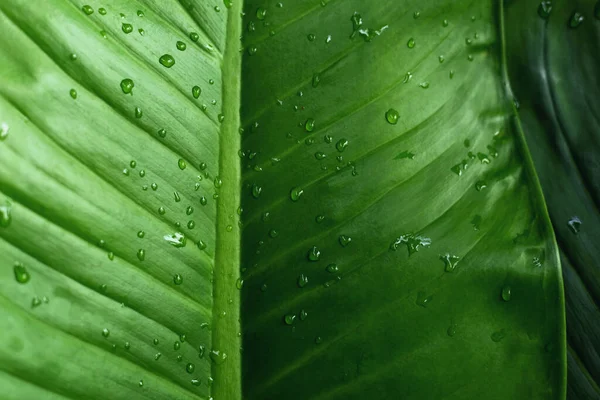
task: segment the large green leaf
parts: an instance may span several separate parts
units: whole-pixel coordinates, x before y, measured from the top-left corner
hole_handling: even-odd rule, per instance
[[[549,210],[560,247],[565,284],[569,350],[569,399],[600,399],[600,391],[596,383],[600,381],[600,311],[597,306],[600,295],[600,264],[598,257],[600,250],[600,178],[598,164],[600,153],[600,110],[597,99],[600,92],[599,65],[600,1],[554,1],[548,18],[528,18],[527,2],[513,2],[507,10],[507,20],[513,28],[507,37],[509,60],[514,89],[521,106],[520,113],[525,131],[532,148],[532,154],[548,203]],[[578,13],[584,20],[576,25],[573,18]]]
[[[1,307],[0,382],[5,398],[174,398],[257,399],[393,398],[414,399],[562,399],[566,391],[564,307],[558,250],[507,81],[502,4],[495,1],[245,1],[243,19],[241,2],[118,0],[84,2],[8,0],[0,3],[0,124],[0,218]],[[174,56],[175,65],[165,62],[164,53]],[[537,5],[528,4],[534,19]]]

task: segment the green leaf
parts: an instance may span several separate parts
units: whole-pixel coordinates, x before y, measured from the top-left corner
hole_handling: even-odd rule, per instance
[[[112,398],[319,399],[338,398],[469,399],[563,399],[566,392],[564,304],[557,246],[518,115],[508,87],[503,5],[494,1],[244,1],[221,2],[148,0],[89,2],[57,0],[34,4],[25,0],[0,2],[0,124],[0,272],[0,319],[0,384],[7,398]],[[534,18],[537,4],[527,3]]]
[[[526,4],[513,2],[507,10],[507,20],[513,28],[507,36],[508,64],[515,94],[519,100],[521,118],[547,201],[549,211],[560,248],[565,284],[569,350],[569,399],[585,399],[600,398],[600,391],[597,384],[600,380],[600,359],[597,354],[600,349],[600,311],[597,306],[600,295],[600,263],[597,256],[600,251],[600,214],[598,210],[600,194],[598,162],[600,153],[600,109],[595,98],[600,91],[598,69],[600,55],[597,38],[600,31],[600,2],[591,0],[575,2],[555,1],[547,18],[529,19],[525,11]],[[573,29],[570,24],[576,12],[584,17],[583,22]]]

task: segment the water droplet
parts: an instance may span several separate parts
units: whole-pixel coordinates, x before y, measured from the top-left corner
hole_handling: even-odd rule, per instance
[[[418,85],[422,88],[425,89],[429,88],[430,85],[429,82],[422,82]]]
[[[581,221],[577,216],[574,216],[569,219],[568,224],[569,227],[572,232],[572,233],[577,234],[579,233],[582,222]],[[1,209],[0,212],[1,214]]]
[[[326,267],[326,271],[330,273],[335,273],[339,271],[337,264],[333,263],[331,264],[330,264]]]
[[[216,176],[213,181],[214,187],[218,189],[221,188],[222,184],[223,183],[221,178],[218,176]]]
[[[290,199],[295,202],[298,201],[304,192],[304,190],[300,188],[296,187],[295,187],[290,190]]]
[[[413,160],[415,158],[415,154],[409,151],[403,151],[394,158],[395,159],[409,159]]]
[[[163,236],[163,239],[173,246],[177,248],[181,248],[186,246],[187,242],[187,240],[184,234],[179,232],[175,232],[175,233],[171,235],[167,235]]]
[[[326,154],[322,152],[319,151],[314,154],[314,155],[317,160],[324,160],[322,159],[326,158]]]
[[[279,232],[277,230],[273,229],[272,228],[269,232],[269,236],[272,238],[276,238],[279,234]]]
[[[321,79],[319,73],[314,73],[313,76],[312,81],[312,85],[314,88],[318,87],[319,84]]]
[[[120,86],[123,92],[123,93],[128,94],[132,93],[132,91],[134,87],[134,83],[132,79],[126,78],[121,81]]]
[[[447,328],[447,335],[451,337],[453,337],[456,333],[456,331],[457,325],[453,323]]]
[[[28,271],[25,266],[20,263],[15,263],[13,268],[14,272],[14,275],[17,282],[23,284],[27,283],[30,279],[30,275]]]
[[[9,126],[7,123],[3,122],[0,125],[0,141],[4,141],[8,136],[9,130]]]
[[[102,336],[106,338],[108,338],[110,334],[110,332],[108,328],[104,328],[102,331]]]
[[[538,14],[541,18],[546,19],[550,16],[552,9],[552,2],[550,1],[541,1],[539,5],[537,10]]]
[[[447,254],[438,256],[444,263],[445,265],[445,271],[448,272],[452,272],[455,270],[460,257],[453,255],[451,255],[447,253]]]
[[[284,321],[286,325],[292,325],[294,324],[296,319],[296,315],[292,314],[286,314],[284,317]]]
[[[479,191],[483,190],[483,189],[487,188],[487,186],[486,182],[482,181],[477,181],[475,185],[476,190]]]
[[[133,30],[133,26],[131,24],[127,23],[122,23],[122,31],[127,34],[131,33]]]
[[[144,383],[143,384],[143,380],[140,380],[139,382],[139,386],[142,387],[143,387]]]
[[[201,381],[198,379],[191,379],[191,381],[190,381],[192,385],[196,386],[200,386],[201,385]]]
[[[218,350],[213,349],[209,354],[210,359],[216,364],[219,365],[223,364],[226,360],[227,358],[227,354]]]
[[[433,296],[431,295],[428,296],[425,291],[419,291],[417,295],[416,304],[423,307],[427,307],[428,303],[432,300]]]
[[[415,42],[414,38],[410,38],[407,43],[407,47],[410,49],[414,48],[416,43]]]
[[[194,229],[195,225],[195,222],[193,220],[189,220],[191,221],[188,221],[187,225],[188,229]]]
[[[37,307],[42,304],[42,302],[38,296],[34,296],[31,303],[31,308],[33,308]]]
[[[82,10],[85,14],[89,15],[93,14],[94,11],[92,7],[88,5],[84,5],[82,8]]]
[[[174,192],[173,193],[175,202],[180,202],[181,200],[179,193],[176,191]]]
[[[185,43],[181,41],[177,41],[176,43],[176,47],[179,51],[183,51],[186,50],[186,46],[187,47]]]
[[[307,39],[311,42],[315,40],[316,39],[316,35],[311,33],[312,34],[308,34],[307,37]]]
[[[107,12],[106,9],[101,7],[101,8],[98,9],[98,13],[101,15],[106,15]]]
[[[449,23],[448,20],[444,19],[442,22],[443,27],[447,27]]]
[[[175,61],[172,55],[168,54],[163,54],[159,59],[160,64],[167,68],[171,68],[175,63]]]
[[[257,19],[262,20],[264,20],[266,16],[267,12],[268,11],[264,8],[260,7],[256,10],[256,15]]]
[[[392,108],[391,108],[385,113],[385,117],[387,121],[387,122],[393,125],[397,124],[399,117],[399,112],[396,110]]]
[[[323,339],[319,336],[318,335],[315,339],[315,343],[317,344],[321,344],[323,341]]]
[[[340,235],[338,239],[339,242],[342,247],[346,247],[347,246],[351,243],[352,239],[352,238],[346,235]]]
[[[77,98],[77,91],[74,89],[70,89],[69,93],[72,98],[75,99]]]
[[[503,329],[500,330],[495,332],[491,334],[491,340],[494,342],[500,342],[506,335],[506,331]]]
[[[143,112],[141,108],[136,106],[134,112],[135,118],[142,118],[143,114]]]
[[[192,90],[192,94],[195,99],[198,99],[201,93],[201,89],[200,87],[196,85],[197,86],[193,86]]]
[[[179,274],[175,274],[173,278],[173,281],[175,285],[181,285],[183,282],[183,277]]]
[[[144,238],[145,234],[145,232],[141,230],[137,233],[138,238]]]
[[[144,261],[145,257],[145,250],[143,249],[139,249],[137,253],[137,257],[140,261]]]
[[[488,155],[481,152],[478,152],[477,155],[478,159],[480,160],[482,164],[488,164],[490,163],[490,159],[489,159]]]
[[[511,297],[511,287],[509,286],[505,286],[502,288],[501,295],[502,299],[507,302],[510,301]]]
[[[5,205],[0,205],[0,227],[5,228],[9,226],[11,224],[12,220],[12,208],[11,204],[7,202]]]
[[[310,248],[307,254],[307,256],[308,260],[314,262],[319,261],[321,253],[319,249],[315,246],[311,247],[313,248]]]
[[[400,244],[405,244],[408,250],[409,256],[419,251],[419,246],[428,247],[431,243],[431,239],[420,235],[408,234],[404,234],[397,238],[393,241],[390,247],[391,250],[396,251]]]
[[[442,55],[441,54],[438,58],[438,60],[440,64],[444,62],[445,61],[445,57]]]
[[[186,371],[191,374],[192,373],[195,371],[195,365],[192,363],[188,363],[186,366]]]
[[[301,274],[297,279],[297,283],[298,287],[303,288],[308,284],[308,278],[303,274]]]
[[[335,145],[338,152],[344,152],[347,147],[349,143],[348,139],[342,138]]]
[[[308,132],[312,132],[314,130],[315,126],[315,122],[313,118],[308,118],[310,119],[307,119],[304,126],[306,131]]]
[[[569,22],[569,26],[574,29],[580,26],[584,20],[584,16],[580,13],[578,12],[574,12]]]
[[[236,281],[236,287],[239,291],[240,290],[242,289],[244,284],[244,280],[242,278],[238,278]]]
[[[179,159],[178,162],[178,166],[180,170],[184,170],[185,169],[187,165],[185,160],[183,159]]]
[[[159,340],[160,339],[157,338],[153,339],[153,343],[154,345],[158,345],[159,344]]]
[[[144,177],[146,173],[144,169],[143,169],[139,171],[139,175],[140,177]]]
[[[416,19],[418,19],[420,17],[420,13],[419,11],[415,11],[413,14],[413,18]]]
[[[320,223],[324,221],[325,217],[324,215],[318,215],[315,217],[315,221],[318,223]]]
[[[158,186],[156,183],[152,183],[151,186],[152,190],[155,191],[157,190]]]

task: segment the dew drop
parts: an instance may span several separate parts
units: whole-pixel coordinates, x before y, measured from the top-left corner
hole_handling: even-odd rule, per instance
[[[568,224],[569,229],[571,230],[573,234],[577,234],[579,233],[582,222],[581,221],[577,216],[574,216],[569,219]]]
[[[298,201],[304,192],[304,190],[300,188],[296,187],[295,187],[290,190],[290,199],[295,202]]]
[[[175,61],[172,55],[168,54],[163,54],[159,59],[160,64],[167,68],[171,68],[175,63]]]
[[[70,89],[69,93],[72,98],[75,99],[77,98],[77,91],[74,89]]]
[[[256,10],[256,15],[257,19],[262,20],[264,20],[266,16],[267,12],[268,11],[264,8],[260,7]]]
[[[17,282],[23,284],[27,283],[30,279],[30,275],[28,271],[25,266],[20,263],[15,263],[13,269],[15,278]]]
[[[432,300],[433,296],[431,295],[428,296],[425,291],[419,291],[417,295],[416,304],[423,307],[427,307],[428,303]]]
[[[290,325],[290,326],[294,324],[296,319],[296,315],[292,314],[286,314],[284,317],[284,321],[286,325]]]
[[[173,281],[175,285],[181,285],[183,282],[183,277],[179,274],[175,274],[173,278]]]
[[[218,350],[213,349],[209,354],[210,359],[217,365],[221,365],[225,362],[227,358],[227,354]]]
[[[447,254],[439,256],[440,260],[444,261],[445,268],[444,268],[446,272],[452,272],[455,270],[460,257],[453,255],[447,253]]]
[[[579,27],[583,22],[584,21],[584,17],[581,13],[577,12],[574,12],[569,22],[569,26],[574,29]]]
[[[134,87],[134,83],[132,79],[126,78],[121,81],[120,86],[123,92],[123,93],[128,94],[132,93],[132,91]]]
[[[8,136],[9,130],[9,126],[7,123],[3,122],[0,125],[0,141],[5,141]]]
[[[314,262],[319,261],[321,253],[319,249],[315,246],[311,247],[313,248],[310,248],[307,254],[307,256],[308,260]]]
[[[539,5],[537,10],[538,14],[541,18],[545,19],[549,18],[550,15],[552,10],[552,2],[550,1],[541,1]]]
[[[107,12],[106,9],[101,7],[101,8],[98,9],[98,13],[101,15],[106,15]]]
[[[330,273],[335,273],[339,271],[337,264],[333,263],[331,264],[330,264],[326,267],[326,271]]]
[[[187,47],[185,43],[181,41],[177,41],[176,44],[176,46],[177,50],[181,51],[185,51]]]
[[[188,363],[186,366],[186,371],[190,374],[194,372],[195,370],[195,365],[192,363]]]
[[[192,90],[192,94],[195,99],[198,99],[201,93],[201,89],[200,87],[196,85],[197,86],[193,86]]]
[[[308,278],[303,274],[301,274],[297,279],[297,283],[298,287],[303,288],[308,284]]]
[[[82,10],[86,15],[90,15],[93,14],[94,11],[92,7],[88,5],[84,5],[82,8]]]
[[[347,147],[349,143],[348,139],[342,138],[335,145],[338,152],[344,152]]]
[[[141,108],[136,106],[134,112],[135,118],[142,118],[143,114],[143,112]]]
[[[133,26],[131,24],[127,23],[122,23],[122,31],[127,34],[131,33],[133,30]]]
[[[108,338],[110,334],[110,333],[109,329],[105,328],[102,331],[102,336],[106,338]]]
[[[506,302],[510,301],[511,297],[511,287],[509,286],[505,286],[502,288],[501,295],[502,299]]]
[[[387,121],[387,122],[393,125],[397,124],[397,123],[399,119],[399,112],[396,110],[392,108],[391,108],[385,113],[385,117]]]
[[[410,49],[414,48],[416,43],[415,42],[414,38],[410,38],[407,42],[407,47]]]
[[[11,224],[12,220],[12,208],[11,204],[7,202],[5,205],[0,205],[0,227],[5,228],[9,226]]]
[[[310,119],[307,119],[304,125],[305,129],[307,132],[311,132],[314,130],[315,126],[315,122],[313,118],[308,118]]]
[[[338,239],[339,242],[342,247],[346,247],[347,246],[351,243],[352,239],[352,238],[346,235],[340,235]]]

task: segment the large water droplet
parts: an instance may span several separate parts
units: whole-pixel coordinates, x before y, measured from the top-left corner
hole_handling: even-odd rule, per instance
[[[175,63],[175,60],[172,55],[168,54],[163,54],[159,59],[160,64],[167,68],[171,68]]]
[[[83,7],[82,5],[82,10],[86,15],[90,15],[93,14],[94,11],[92,7],[88,5],[84,5]]]
[[[226,360],[227,358],[227,354],[218,350],[213,349],[209,354],[210,359],[216,364],[219,365],[223,364]]]
[[[134,87],[134,83],[132,79],[126,78],[121,81],[120,86],[123,92],[123,93],[128,94],[132,93],[132,91]]]
[[[131,33],[133,30],[133,26],[131,24],[127,23],[122,23],[122,31],[127,34]]]
[[[385,113],[385,117],[387,121],[387,122],[393,125],[397,124],[399,117],[399,112],[396,110],[392,108],[391,108]]]
[[[315,246],[311,247],[313,248],[310,248],[307,254],[307,256],[308,260],[314,262],[319,261],[321,253],[319,249]]]
[[[445,271],[448,272],[453,272],[456,268],[458,261],[460,257],[452,255],[448,254],[442,255],[440,255],[440,260],[444,261],[445,267]]]
[[[163,236],[163,239],[173,246],[177,248],[181,248],[186,246],[187,241],[185,236],[184,234],[179,232],[175,232],[175,233],[171,235],[167,235]]]
[[[391,250],[396,251],[401,243],[407,246],[409,256],[419,251],[419,246],[428,247],[431,243],[431,239],[420,235],[408,234],[404,234],[397,238],[393,241],[390,247]]]
[[[20,263],[15,263],[13,268],[14,272],[14,275],[17,282],[23,284],[27,283],[30,279],[30,275],[28,271],[25,266]]]
[[[308,132],[312,132],[314,130],[315,126],[315,120],[312,118],[308,118],[310,119],[307,119],[304,126],[306,131]]]
[[[573,232],[571,233],[577,234],[580,232],[580,228],[582,223],[581,220],[576,216],[574,216],[569,219],[568,224],[569,229]],[[1,210],[0,208],[0,212],[1,214]]]

